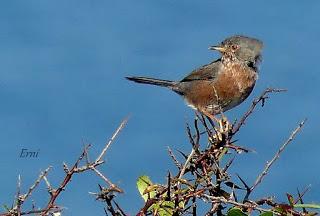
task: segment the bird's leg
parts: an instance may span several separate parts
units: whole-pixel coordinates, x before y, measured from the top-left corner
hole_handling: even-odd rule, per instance
[[[216,116],[207,111],[203,109],[199,109],[199,112],[203,113],[203,114],[212,120],[213,120],[218,123],[219,123],[220,120],[216,117],[214,117]]]
[[[217,118],[216,116],[204,109],[199,109],[200,112],[206,116],[207,116],[208,119],[211,120],[215,121],[217,123],[217,127],[214,127],[215,132],[216,130],[217,138],[220,140],[222,140],[222,134],[225,134],[232,129],[230,128],[232,127],[227,118],[223,113],[224,112],[219,113],[221,114],[221,118]]]

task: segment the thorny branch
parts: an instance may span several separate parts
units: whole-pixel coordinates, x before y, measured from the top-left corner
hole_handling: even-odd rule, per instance
[[[208,205],[207,216],[216,215],[220,216],[225,215],[227,210],[231,210],[235,207],[247,214],[255,213],[271,212],[275,215],[291,215],[296,216],[313,215],[315,212],[308,212],[304,206],[300,212],[293,206],[298,202],[304,204],[302,198],[307,190],[297,193],[297,198],[293,200],[292,195],[288,194],[289,204],[278,203],[271,197],[254,200],[249,199],[249,196],[263,180],[269,172],[271,167],[280,156],[288,144],[294,139],[305,123],[305,120],[295,129],[269,162],[267,162],[265,167],[251,187],[242,178],[238,176],[244,187],[240,187],[228,172],[237,154],[250,151],[243,147],[236,145],[238,141],[234,137],[260,102],[264,105],[269,93],[286,91],[283,89],[268,88],[257,98],[253,101],[249,109],[242,117],[238,123],[230,123],[223,114],[220,118],[215,118],[215,122],[205,118],[203,115],[197,114],[193,127],[194,135],[187,124],[187,135],[192,148],[191,153],[187,154],[177,150],[183,156],[181,161],[168,146],[168,152],[177,169],[176,173],[169,171],[166,185],[148,183],[143,194],[148,196],[147,200],[136,215],[140,216],[151,215],[163,215],[162,211],[174,216],[183,215],[198,215],[198,206],[201,201]],[[15,206],[0,216],[36,214],[47,215],[51,212],[61,211],[61,207],[56,204],[56,199],[66,187],[74,174],[91,170],[96,174],[106,183],[108,187],[99,186],[99,193],[93,193],[97,199],[106,203],[105,212],[107,216],[108,212],[113,216],[127,216],[125,212],[115,200],[116,194],[124,192],[119,187],[111,182],[103,173],[98,170],[98,166],[104,163],[103,157],[111,144],[128,121],[124,120],[106,144],[100,154],[92,163],[89,159],[88,152],[90,145],[86,146],[79,158],[70,169],[65,163],[63,167],[66,173],[65,178],[55,190],[48,181],[47,173],[40,175],[34,186],[30,187],[27,198],[42,179],[45,181],[50,197],[48,204],[42,209],[33,209],[29,211],[21,211],[22,202],[18,198]],[[21,181],[19,177],[17,195],[21,199]],[[80,161],[85,165],[80,166]],[[205,130],[204,134],[199,131]],[[244,195],[243,190],[247,191]]]
[[[81,154],[73,165],[71,169],[63,162],[63,168],[66,174],[64,178],[61,182],[57,188],[53,188],[48,179],[47,175],[51,167],[47,168],[44,172],[41,172],[39,176],[33,185],[28,189],[27,193],[21,195],[21,179],[19,174],[18,183],[18,188],[17,192],[16,205],[9,209],[4,213],[0,213],[0,216],[27,215],[32,214],[38,214],[44,216],[54,212],[60,212],[61,208],[55,203],[57,199],[66,188],[66,186],[70,183],[72,178],[74,174],[84,172],[90,170],[94,172],[109,185],[109,188],[100,188],[101,192],[99,195],[107,190],[109,199],[108,202],[105,198],[104,202],[110,203],[114,195],[112,195],[113,192],[122,193],[123,191],[118,186],[114,184],[97,169],[97,167],[104,163],[103,158],[107,150],[113,142],[114,140],[127,123],[127,119],[125,119],[120,125],[111,138],[107,143],[99,155],[94,162],[90,162],[88,158],[88,151],[91,145],[87,145],[84,149]],[[39,184],[42,179],[46,183],[48,192],[50,196],[49,200],[47,204],[44,208],[34,209],[22,212],[21,207],[25,200],[29,197]],[[80,163],[84,163],[86,164],[80,167],[79,168]],[[117,211],[123,212],[118,206]],[[101,196],[97,196],[97,199],[101,199]]]
[[[235,125],[232,131],[233,134],[236,134],[245,123],[247,119],[253,112],[257,105],[261,102],[263,107],[265,103],[265,101],[268,97],[268,94],[272,93],[276,93],[288,91],[285,89],[267,88],[262,93],[258,98],[254,99],[249,109],[248,110],[242,117],[238,123],[238,124]]]
[[[289,144],[290,144],[297,134],[302,128],[304,125],[306,121],[306,119],[303,120],[303,121],[299,123],[298,127],[293,131],[289,137],[283,144],[276,153],[269,163],[268,161],[264,169],[260,175],[257,178],[255,182],[251,188],[250,189],[252,192],[262,181],[262,180],[267,174],[271,167],[274,163],[280,156],[280,155],[287,146]]]
[[[254,211],[260,212],[271,212],[275,215],[288,215],[301,216],[306,214],[305,208],[301,213],[292,206],[278,203],[271,198],[263,198],[256,201],[248,199],[250,194],[262,181],[269,171],[273,163],[278,159],[285,148],[295,137],[304,125],[305,120],[301,122],[286,141],[280,148],[270,162],[268,162],[263,172],[259,175],[251,188],[239,175],[238,177],[245,187],[243,188],[237,185],[228,172],[228,168],[232,165],[236,154],[243,152],[251,152],[241,146],[237,146],[234,137],[260,102],[264,105],[264,103],[269,93],[280,92],[286,91],[283,89],[278,89],[268,88],[257,98],[253,102],[248,110],[243,116],[238,123],[230,124],[223,114],[221,119],[215,119],[215,123],[198,114],[194,126],[194,135],[187,124],[187,134],[192,148],[191,152],[187,155],[179,151],[185,161],[182,166],[170,148],[169,153],[178,170],[176,177],[171,177],[166,185],[150,185],[146,192],[150,197],[145,203],[137,215],[141,216],[150,214],[159,215],[158,212],[163,211],[170,212],[169,215],[197,215],[197,207],[200,200],[212,204],[205,215],[225,215],[225,208],[229,208],[236,207],[247,213]],[[205,147],[201,145],[200,138],[206,133],[207,142]],[[242,202],[238,201],[241,194],[244,189],[247,191]],[[202,125],[202,129],[206,132],[199,133],[199,121]],[[225,158],[229,158],[229,154],[235,155],[225,162]],[[298,193],[298,201],[302,194]],[[156,194],[151,196],[150,191]]]

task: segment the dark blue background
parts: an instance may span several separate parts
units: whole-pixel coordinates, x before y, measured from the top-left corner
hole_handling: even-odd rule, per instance
[[[129,75],[144,75],[167,79],[180,79],[192,70],[218,57],[216,53],[207,50],[208,46],[214,44],[231,35],[242,34],[261,39],[265,45],[259,81],[248,101],[226,114],[230,120],[237,118],[248,108],[252,99],[268,86],[287,88],[287,93],[273,96],[263,109],[259,108],[250,119],[238,136],[240,145],[255,149],[257,153],[238,156],[231,173],[235,177],[235,171],[249,182],[253,182],[264,166],[304,116],[310,118],[306,126],[294,142],[283,154],[264,181],[256,191],[255,196],[274,195],[280,201],[286,201],[285,193],[295,191],[311,184],[311,190],[304,198],[309,202],[320,202],[319,149],[318,135],[319,131],[319,63],[320,35],[319,18],[320,2],[316,0],[298,3],[272,0],[266,1],[235,1],[147,0],[141,1],[79,0],[61,1],[36,0],[20,1],[12,0],[0,2],[0,124],[1,156],[0,160],[1,180],[1,204],[10,204],[15,194],[17,177],[21,174],[24,191],[32,184],[39,172],[50,165],[54,166],[48,177],[55,187],[63,177],[62,162],[70,164],[75,161],[85,143],[93,143],[92,158],[101,149],[124,117],[131,115],[129,123],[107,153],[107,161],[102,170],[110,179],[125,190],[125,194],[117,197],[126,211],[135,212],[143,203],[136,189],[135,182],[138,175],[147,174],[156,182],[164,183],[168,169],[175,171],[166,151],[167,146],[187,151],[191,150],[185,132],[185,122],[191,122],[194,116],[193,111],[185,106],[183,100],[173,93],[161,88],[134,85],[122,77]],[[67,207],[63,215],[104,215],[102,207],[87,191],[97,191],[97,183],[103,183],[92,173],[74,177],[57,203]],[[39,206],[47,202],[46,186],[42,183],[33,196]],[[37,159],[20,159],[19,155],[22,148],[40,151]]]

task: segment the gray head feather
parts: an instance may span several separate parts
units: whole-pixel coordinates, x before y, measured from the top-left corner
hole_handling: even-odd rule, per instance
[[[257,39],[244,36],[236,35],[238,36],[233,36],[226,39],[222,42],[222,46],[228,46],[235,45],[239,46],[239,48],[235,53],[236,57],[240,60],[256,63],[260,58],[261,55],[261,51],[263,47],[263,43],[259,40]]]

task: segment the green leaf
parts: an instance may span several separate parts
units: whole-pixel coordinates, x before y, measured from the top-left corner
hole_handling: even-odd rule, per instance
[[[153,215],[165,216],[169,216],[173,215],[174,205],[174,203],[170,201],[160,201],[150,206],[148,210],[153,212]]]
[[[249,216],[246,214],[240,209],[236,207],[229,209],[227,215],[228,216]]]
[[[309,208],[320,209],[320,205],[318,204],[295,204],[294,207],[297,208]]]
[[[174,190],[174,195],[181,195],[185,194],[191,190],[187,189],[179,189],[175,191]]]
[[[140,176],[137,181],[137,187],[139,191],[140,195],[141,195],[145,202],[150,198],[153,198],[156,194],[156,192],[154,191],[148,191],[146,194],[146,191],[148,188],[149,190],[152,185],[153,187],[153,184],[148,176],[144,175],[145,176]]]
[[[265,212],[259,215],[262,216],[273,216],[273,214],[270,210],[270,212]]]
[[[178,205],[180,207],[178,208],[184,209],[185,205],[185,201],[181,200],[183,201],[180,201]]]
[[[159,207],[158,212],[159,216],[171,216],[173,215],[174,205],[175,207],[174,202],[170,201],[165,201],[160,204],[160,209]]]

